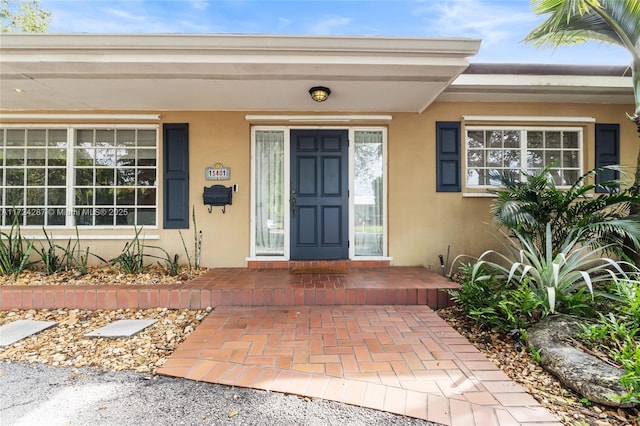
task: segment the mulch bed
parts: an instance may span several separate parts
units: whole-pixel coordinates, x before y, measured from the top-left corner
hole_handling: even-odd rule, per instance
[[[639,408],[620,409],[597,404],[582,404],[580,396],[573,391],[565,387],[553,376],[542,369],[525,349],[507,334],[480,329],[459,310],[454,307],[438,310],[439,315],[504,371],[511,378],[518,383],[542,405],[558,417],[563,424],[574,426],[579,425],[589,425],[640,426],[640,412]]]

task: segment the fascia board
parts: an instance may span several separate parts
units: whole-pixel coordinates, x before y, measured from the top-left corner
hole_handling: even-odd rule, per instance
[[[378,53],[385,52],[399,56],[409,54],[421,55],[470,56],[475,55],[480,47],[481,40],[468,38],[371,37],[323,36],[243,35],[209,35],[187,34],[172,35],[148,34],[9,34],[0,35],[0,50],[22,49],[34,51],[45,51],[54,49],[58,52],[84,50],[100,51],[121,50],[151,51],[155,50],[170,51],[204,51],[208,52],[219,51],[250,52],[258,51],[265,52],[297,52],[308,55],[319,52]]]
[[[462,74],[455,79],[450,86],[453,88],[476,87],[541,87],[545,88],[554,87],[574,87],[597,88],[628,88],[632,89],[632,79],[628,77],[604,76],[557,76],[552,75],[548,76],[532,75],[480,75]]]

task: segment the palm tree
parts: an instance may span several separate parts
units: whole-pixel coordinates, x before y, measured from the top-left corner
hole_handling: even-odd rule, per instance
[[[526,36],[525,41],[538,45],[549,44],[559,45],[580,43],[589,40],[599,41],[620,46],[629,51],[632,59],[631,68],[635,100],[635,111],[627,116],[637,126],[640,137],[640,0],[532,0],[534,11],[538,14],[550,16]],[[634,182],[630,189],[631,194],[636,195],[640,194],[640,149],[639,149]],[[640,215],[640,203],[632,203],[630,210],[630,215]],[[636,253],[635,258],[637,265],[640,258],[640,254]]]
[[[629,189],[610,190],[600,196],[591,198],[585,195],[597,188],[606,189],[619,188],[622,181],[616,180],[599,183],[589,183],[595,174],[605,169],[619,170],[617,166],[608,166],[590,170],[583,175],[568,189],[559,189],[551,176],[552,164],[543,169],[523,173],[527,178],[521,181],[513,179],[512,174],[491,173],[491,178],[501,182],[500,188],[489,191],[497,196],[490,209],[498,226],[507,228],[511,233],[525,237],[541,254],[546,255],[547,243],[551,243],[552,256],[555,257],[563,248],[565,243],[572,234],[579,244],[588,242],[596,248],[604,248],[619,255],[625,255],[621,248],[626,247],[634,252],[640,245],[640,222],[636,216],[629,216],[629,207],[632,202],[640,202],[640,196],[631,194]],[[548,236],[547,225],[552,230]]]

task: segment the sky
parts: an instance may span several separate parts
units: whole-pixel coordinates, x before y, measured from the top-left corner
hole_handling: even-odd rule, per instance
[[[534,13],[529,0],[250,0],[40,0],[41,7],[53,14],[48,33],[128,33],[245,34],[379,36],[416,37],[458,37],[483,39],[479,53],[470,60],[474,63],[525,63],[611,65],[627,65],[631,61],[629,53],[621,47],[592,42],[566,47],[537,47],[522,42],[527,33],[544,19]]]

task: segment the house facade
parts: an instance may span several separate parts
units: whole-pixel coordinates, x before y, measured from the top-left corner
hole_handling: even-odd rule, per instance
[[[4,34],[0,36],[0,130],[2,227],[7,231],[17,219],[24,234],[44,239],[43,229],[57,240],[80,237],[83,245],[105,258],[116,256],[139,229],[146,245],[160,247],[185,261],[185,248],[195,257],[195,242],[200,238],[202,267],[236,267],[294,260],[327,260],[378,261],[396,266],[421,265],[439,270],[439,254],[477,254],[494,245],[487,189],[495,185],[488,172],[541,168],[553,163],[553,176],[559,186],[568,185],[595,165],[622,164],[631,176],[636,164],[637,134],[624,115],[634,109],[632,81],[625,67],[578,67],[551,65],[469,64],[481,40],[465,39],[211,35],[58,35]]]

